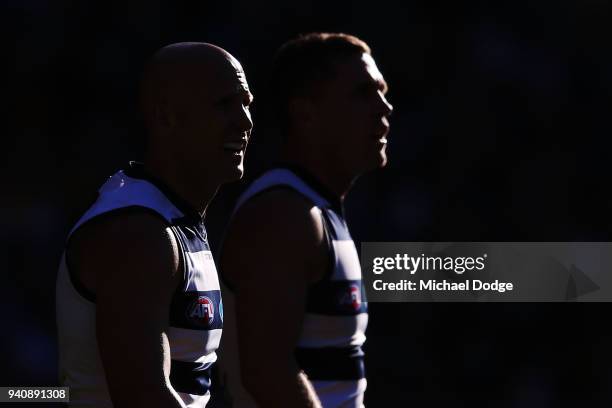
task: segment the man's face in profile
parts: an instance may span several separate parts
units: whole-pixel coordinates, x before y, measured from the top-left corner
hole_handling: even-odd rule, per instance
[[[336,163],[350,174],[357,175],[365,171],[385,166],[387,162],[386,147],[389,124],[388,117],[393,109],[385,97],[387,85],[371,56],[365,53],[340,60],[334,64],[335,77],[325,83],[316,102],[319,125],[325,135],[325,149],[331,149]]]
[[[211,176],[218,177],[220,182],[227,182],[242,178],[244,167],[243,161],[252,126],[249,106],[254,96],[250,93],[246,77],[238,61],[230,60],[226,66],[218,69],[213,78],[196,79],[189,92],[189,96],[182,103],[182,113],[179,118],[178,129],[184,137],[186,143],[185,150],[194,161],[197,168]]]

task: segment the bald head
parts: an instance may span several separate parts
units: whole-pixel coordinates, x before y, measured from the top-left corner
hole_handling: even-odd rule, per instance
[[[242,160],[252,126],[250,114],[248,107],[252,99],[243,69],[237,59],[221,48],[212,44],[188,42],[168,45],[157,52],[147,65],[141,84],[141,104],[148,131],[147,161],[163,162],[174,168],[181,167],[182,174],[216,174],[219,181],[233,180],[242,176]]]
[[[223,59],[234,58],[227,51],[213,44],[200,42],[181,42],[167,45],[158,50],[152,59],[152,62],[157,63],[165,61],[170,62],[176,62],[213,61],[216,59],[225,60]]]
[[[215,82],[221,77],[243,72],[240,63],[229,53],[223,49],[213,44],[196,42],[182,42],[168,45],[160,49],[147,64],[141,83],[140,94],[141,106],[149,132],[156,132],[162,121],[161,125],[181,114],[182,108],[185,104],[193,103],[194,99],[206,94],[212,95]]]

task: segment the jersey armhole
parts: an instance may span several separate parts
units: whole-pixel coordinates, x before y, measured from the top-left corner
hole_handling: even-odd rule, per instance
[[[330,279],[332,275],[335,268],[336,262],[336,256],[330,232],[330,224],[327,218],[325,208],[317,207],[320,212],[323,225],[324,234],[324,238],[326,242],[327,250],[327,268],[325,272],[321,278],[313,282],[312,282],[311,286],[323,281]]]
[[[170,226],[167,220],[159,213],[148,207],[136,205],[129,206],[115,209],[96,215],[84,222],[73,231],[68,238],[65,247],[65,264],[69,280],[72,285],[78,294],[85,299],[95,304],[96,302],[96,294],[87,288],[84,285],[75,274],[69,251],[70,243],[72,238],[80,229],[94,221],[99,222],[105,217],[123,214],[146,213],[152,214],[161,219],[168,226]]]
[[[177,287],[175,292],[182,292],[187,290],[189,279],[187,275],[187,263],[185,257],[186,250],[176,230],[175,226],[170,225],[169,228],[177,245],[179,254],[179,270],[181,270],[181,282]]]

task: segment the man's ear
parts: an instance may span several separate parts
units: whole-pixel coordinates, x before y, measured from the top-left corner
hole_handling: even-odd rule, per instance
[[[297,126],[307,126],[311,124],[316,114],[316,107],[311,99],[303,97],[294,97],[289,100],[288,107],[288,112],[291,122],[293,123],[300,124]]]

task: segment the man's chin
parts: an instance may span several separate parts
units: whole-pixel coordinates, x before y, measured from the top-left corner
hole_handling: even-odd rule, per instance
[[[373,170],[380,169],[386,167],[388,160],[386,154],[381,152],[372,160],[370,168],[367,170]]]
[[[386,167],[388,163],[388,159],[386,155],[387,154],[383,155],[382,155],[381,159],[380,157],[378,168],[382,168]]]
[[[234,167],[230,169],[226,172],[225,182],[230,183],[228,182],[233,182],[238,181],[243,178],[244,172],[244,168],[242,164],[240,166]]]

